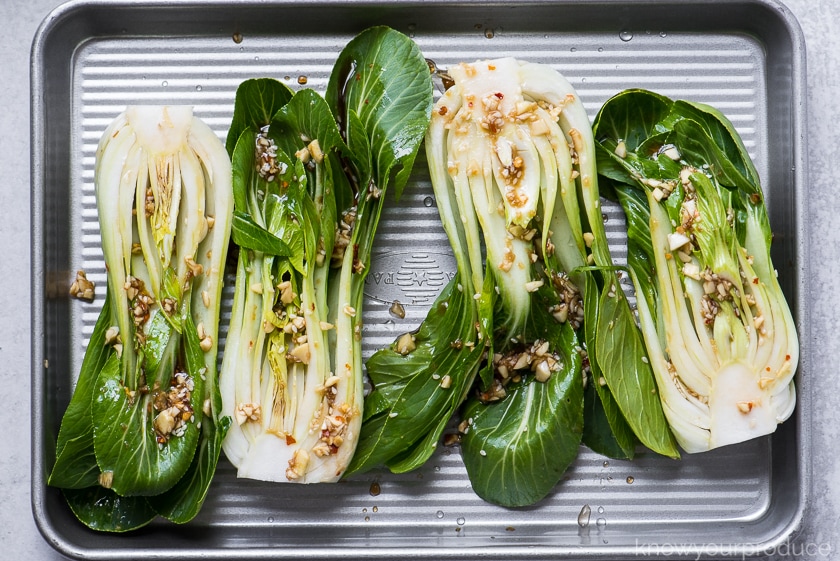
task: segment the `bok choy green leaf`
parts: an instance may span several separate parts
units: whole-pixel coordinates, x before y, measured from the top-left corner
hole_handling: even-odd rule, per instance
[[[628,222],[629,264],[636,289],[640,322],[666,417],[681,447],[690,452],[698,452],[772,433],[791,414],[795,406],[794,376],[799,356],[797,332],[771,260],[770,247],[772,235],[758,174],[735,128],[719,111],[700,103],[677,101],[643,90],[627,90],[610,99],[601,110],[594,126],[599,140],[599,171],[625,210]]]
[[[56,462],[49,479],[51,485],[62,487],[74,513],[91,528],[108,531],[123,531],[145,524],[158,514],[177,522],[186,522],[196,515],[204,499],[215,468],[226,423],[219,418],[216,367],[222,275],[229,240],[233,205],[230,161],[216,134],[185,106],[131,106],[105,131],[96,153],[95,190],[108,282],[107,299],[88,345],[77,385],[59,431]]]

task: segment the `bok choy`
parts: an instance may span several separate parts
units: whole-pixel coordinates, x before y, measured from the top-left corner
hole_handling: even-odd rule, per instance
[[[93,529],[122,532],[145,524],[159,514],[179,523],[192,519],[201,506],[214,471],[226,423],[220,420],[216,370],[220,300],[233,206],[230,160],[215,133],[185,106],[132,106],[114,120],[103,135],[96,154],[95,191],[108,284],[105,302],[87,349],[76,389],[62,421],[50,484],[62,488],[75,515]]]
[[[606,347],[610,369],[598,370],[619,394],[614,400],[607,386],[601,392],[609,402],[598,411],[610,423],[597,436],[615,444],[618,455],[631,456],[635,445],[634,429],[652,449],[670,455],[677,454],[657,399],[651,393],[654,384],[627,301],[617,286],[599,208],[594,142],[588,117],[572,85],[551,68],[507,58],[453,66],[448,72],[453,84],[435,105],[426,139],[426,150],[437,206],[457,262],[457,276],[436,301],[419,331],[401,336],[391,347],[375,354],[366,364],[374,389],[367,400],[361,441],[350,470],[361,472],[383,463],[396,473],[416,468],[431,455],[451,416],[461,409],[462,454],[474,489],[483,499],[510,507],[532,504],[548,494],[576,455],[583,435],[585,347],[590,346],[589,365],[595,364],[595,324],[609,322]]]
[[[627,90],[610,99],[600,111],[595,125],[599,143],[599,170],[624,209],[628,220],[629,266],[637,293],[639,318],[667,419],[682,449],[696,453],[770,433],[793,412],[795,404],[794,374],[798,363],[798,336],[770,256],[772,235],[759,176],[736,129],[719,111],[700,103],[677,101],[643,90]]]
[[[239,248],[234,303],[221,372],[222,411],[235,420],[224,442],[224,451],[243,478],[304,483],[336,481],[344,475],[356,448],[363,409],[363,374],[361,351],[363,285],[369,266],[373,239],[387,191],[393,182],[397,196],[405,185],[428,122],[432,101],[432,86],[428,67],[417,46],[405,36],[384,26],[366,30],[350,42],[338,57],[324,98],[309,88],[293,94],[285,86],[271,79],[250,80],[239,87],[228,143],[234,166],[235,215],[232,235]]]

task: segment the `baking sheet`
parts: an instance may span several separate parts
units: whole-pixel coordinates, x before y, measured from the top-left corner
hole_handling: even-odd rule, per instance
[[[223,458],[202,513],[189,525],[178,527],[161,521],[126,537],[95,534],[78,525],[58,492],[44,484],[54,456],[54,438],[104,295],[91,304],[68,299],[66,290],[78,268],[100,287],[106,286],[92,184],[95,145],[108,123],[129,103],[189,104],[223,139],[231,117],[236,86],[247,77],[273,76],[296,88],[324,90],[333,61],[348,39],[368,25],[385,23],[413,37],[427,57],[443,67],[462,60],[510,56],[553,65],[573,83],[592,117],[608,97],[627,87],[645,87],[669,96],[710,103],[724,112],[739,130],[764,182],[775,238],[774,259],[801,330],[807,313],[805,245],[802,222],[802,88],[804,48],[797,24],[777,3],[769,2],[605,2],[394,4],[323,2],[255,3],[74,2],[56,10],[44,23],[33,46],[33,378],[34,514],[44,537],[65,556],[96,559],[208,558],[212,559],[287,558],[526,558],[718,555],[735,557],[773,547],[796,532],[807,498],[807,339],[804,335],[797,414],[771,437],[674,461],[643,452],[632,463],[610,460],[583,449],[560,486],[537,506],[508,510],[486,504],[472,493],[457,448],[441,448],[420,471],[397,476],[380,470],[330,486],[276,485],[235,479],[235,471]],[[454,269],[451,250],[439,222],[424,160],[420,158],[402,201],[388,205],[379,228],[366,289],[364,346],[368,354],[417,324]],[[618,207],[604,203],[604,217],[617,264],[624,261],[623,218]],[[406,304],[406,320],[396,320],[387,311],[394,298]],[[585,504],[592,510],[588,526],[580,527],[577,516]]]

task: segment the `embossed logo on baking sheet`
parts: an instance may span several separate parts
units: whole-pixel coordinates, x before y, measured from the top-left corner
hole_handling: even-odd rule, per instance
[[[383,253],[371,257],[371,269],[366,279],[365,294],[369,297],[387,304],[396,300],[409,305],[430,305],[448,282],[455,276],[456,262],[451,254],[417,251]]]

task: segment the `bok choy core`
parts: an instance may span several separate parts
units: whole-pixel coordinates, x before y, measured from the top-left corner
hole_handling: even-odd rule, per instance
[[[363,409],[363,373],[361,351],[363,285],[369,265],[374,234],[390,183],[398,196],[406,182],[428,123],[432,102],[432,86],[428,67],[417,46],[404,35],[385,27],[375,27],[357,36],[342,51],[331,75],[325,97],[307,88],[294,94],[274,79],[249,80],[239,87],[228,146],[233,158],[236,208],[232,237],[240,248],[233,308],[221,373],[223,411],[235,420],[223,446],[240,477],[303,483],[336,481],[344,475],[356,448]]]
[[[599,169],[627,214],[630,270],[637,290],[639,317],[668,421],[680,445],[688,452],[702,451],[772,433],[792,412],[795,405],[794,375],[798,360],[798,342],[795,326],[771,260],[770,249],[772,235],[758,174],[735,128],[720,112],[704,104],[672,100],[646,90],[627,90],[609,100],[600,111],[595,126],[599,141]]]
[[[350,471],[364,471],[384,462],[395,473],[419,467],[432,453],[451,416],[462,407],[460,430],[462,453],[474,489],[483,499],[510,507],[536,503],[552,489],[576,455],[584,433],[584,347],[591,344],[590,366],[595,356],[594,326],[604,308],[612,333],[601,338],[617,344],[607,380],[622,391],[618,404],[626,409],[627,421],[606,388],[602,390],[611,407],[603,440],[620,439],[618,455],[632,456],[635,428],[647,444],[661,453],[676,455],[659,403],[649,390],[655,387],[631,313],[617,284],[601,219],[593,139],[588,117],[573,87],[558,73],[546,66],[506,58],[452,66],[448,73],[453,83],[435,106],[426,140],[426,152],[438,209],[456,259],[457,273],[417,332],[401,336],[390,349],[379,351],[366,364],[374,389],[367,400],[361,442]],[[592,324],[590,343],[582,326]],[[583,301],[595,301],[589,312]]]
[[[87,349],[77,385],[61,426],[50,484],[62,488],[75,514],[92,529],[122,531],[146,524],[157,514],[182,523],[195,516],[204,499],[215,468],[225,423],[218,419],[219,398],[215,381],[222,277],[229,239],[233,204],[230,161],[215,133],[185,106],[131,106],[104,132],[96,154],[95,190],[108,283],[106,300]]]

